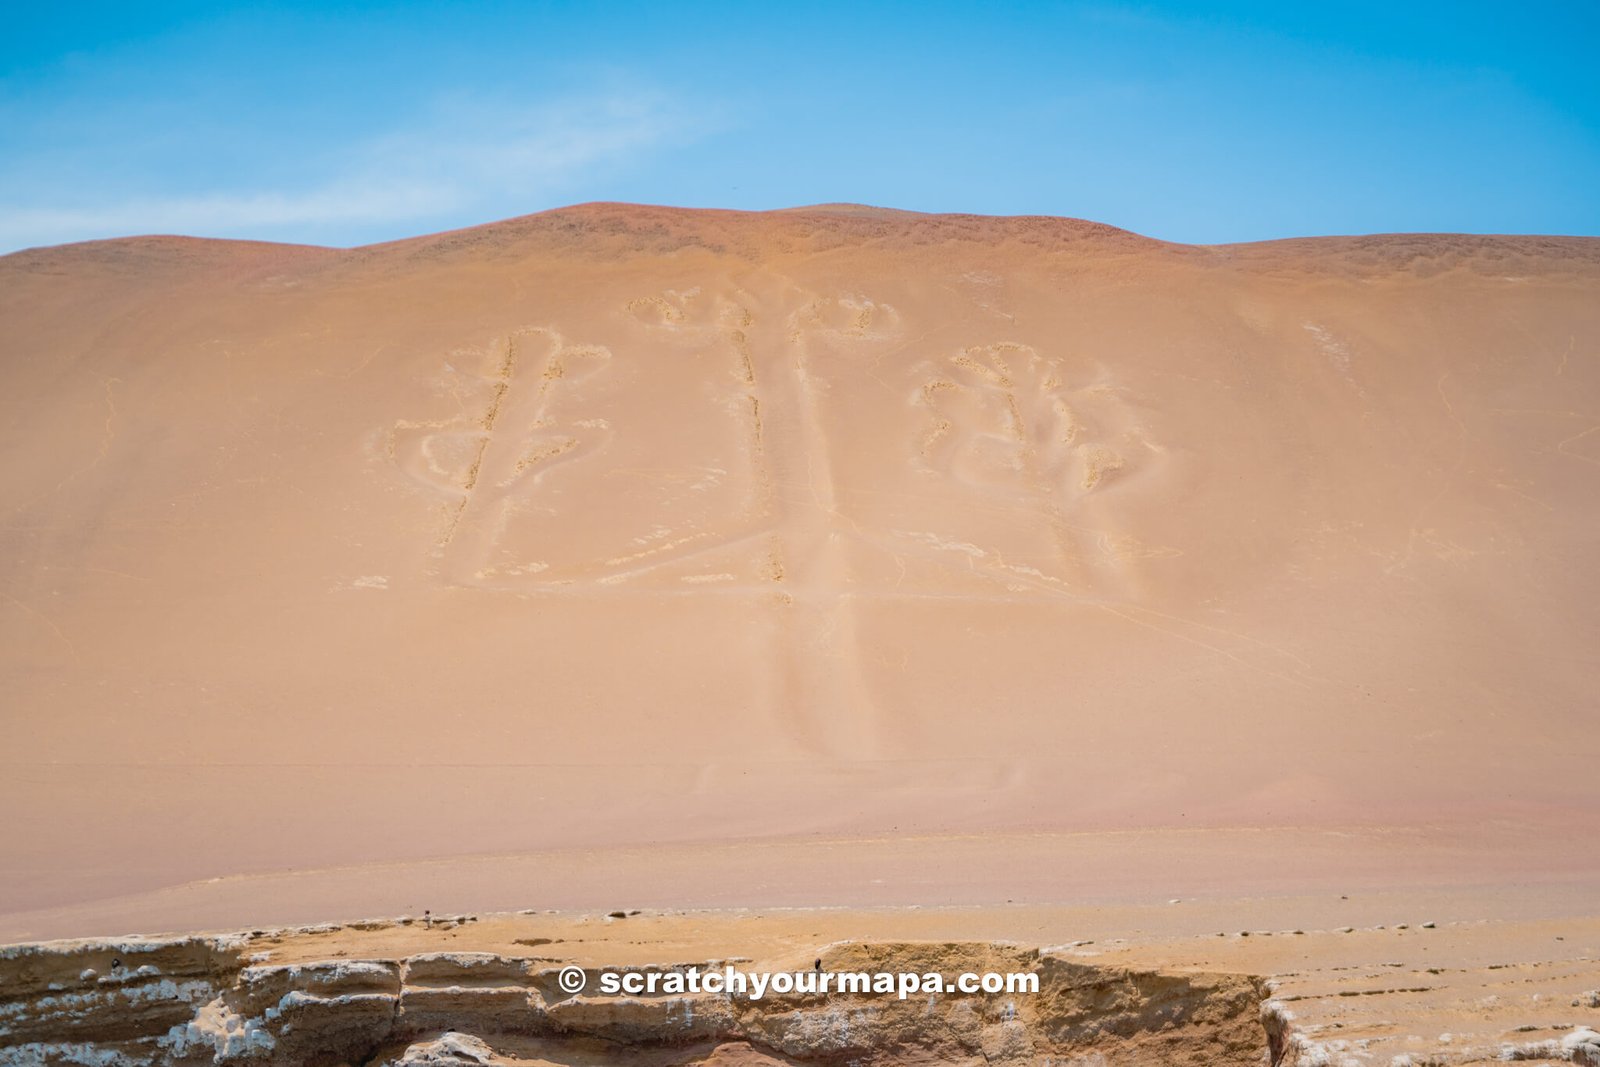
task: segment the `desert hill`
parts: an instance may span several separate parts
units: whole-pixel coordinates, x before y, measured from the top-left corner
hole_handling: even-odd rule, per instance
[[[225,876],[494,854],[733,842],[1148,832],[1498,834],[1526,852],[1462,846],[1438,879],[1509,877],[1539,853],[1570,877],[1600,874],[1582,840],[1599,829],[1600,239],[1412,234],[1185,247],[1078,220],[925,215],[836,206],[757,214],[595,204],[386,245],[343,250],[159,237],[31,250],[0,258],[0,671],[4,692],[0,907],[14,933],[77,933],[23,915]],[[825,865],[807,868],[819,893],[839,889]]]

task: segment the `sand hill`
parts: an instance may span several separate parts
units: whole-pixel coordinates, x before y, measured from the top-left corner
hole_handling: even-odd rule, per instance
[[[843,207],[756,214],[589,205],[432,237],[346,251],[172,238],[119,239],[0,257],[0,503],[0,675],[4,690],[0,935],[15,938],[355,916],[408,907],[713,903],[967,903],[1368,884],[1600,880],[1600,568],[1600,239],[1391,235],[1192,248],[1068,219],[934,216]]]

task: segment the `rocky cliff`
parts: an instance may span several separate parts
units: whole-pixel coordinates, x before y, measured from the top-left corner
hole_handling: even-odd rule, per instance
[[[944,1063],[1221,1064],[1262,1062],[1272,1029],[1275,1050],[1283,1047],[1280,1031],[1262,1023],[1265,984],[1247,975],[1164,973],[1087,965],[1044,951],[1003,944],[919,943],[837,944],[824,951],[822,966],[834,971],[993,972],[1037,974],[1039,993],[1012,996],[855,994],[616,996],[566,994],[554,960],[480,953],[431,953],[398,958],[272,964],[257,935],[59,942],[12,947],[0,954],[0,1065],[347,1064],[839,1064]],[[801,970],[814,960],[741,961],[746,970]]]

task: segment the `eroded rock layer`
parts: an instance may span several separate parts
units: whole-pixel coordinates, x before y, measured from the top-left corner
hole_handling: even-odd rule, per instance
[[[250,936],[102,942],[59,942],[6,949],[0,969],[0,1064],[356,1064],[385,1065],[528,1063],[724,1064],[975,1063],[1217,1064],[1258,1062],[1268,1052],[1270,1027],[1263,1024],[1264,983],[1245,975],[1168,973],[1089,965],[1014,945],[939,943],[840,944],[830,947],[819,962],[833,972],[994,973],[1037,975],[1037,994],[798,994],[570,995],[562,990],[555,960],[469,952],[430,953],[401,958],[273,964],[254,951]],[[739,963],[746,970],[793,970],[803,962]]]

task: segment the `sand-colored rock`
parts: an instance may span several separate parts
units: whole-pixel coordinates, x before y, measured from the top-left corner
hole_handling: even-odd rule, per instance
[[[835,945],[820,958],[832,970],[957,974],[984,971],[1037,974],[1041,991],[1029,996],[848,994],[755,997],[745,993],[634,997],[563,993],[526,960],[485,954],[429,954],[400,960],[336,961],[246,967],[227,973],[237,955],[220,955],[212,962],[221,979],[200,995],[175,985],[156,996],[164,1012],[144,1015],[71,983],[47,996],[15,996],[11,960],[0,960],[0,1063],[299,1064],[353,1062],[415,1067],[426,1064],[580,1062],[597,1051],[609,1063],[691,1063],[727,1045],[725,1062],[858,1063],[1040,1063],[1052,1057],[1094,1057],[1107,1064],[1253,1064],[1264,1051],[1267,1034],[1257,1019],[1265,988],[1255,979],[1224,975],[1171,975],[1079,964],[1012,945],[894,944]],[[778,959],[747,966],[770,971],[800,969],[795,961]],[[36,965],[61,949],[42,945],[28,953]],[[524,1059],[529,1051],[556,1058]]]
[[[7,949],[0,961],[0,1063],[271,1063],[595,1065],[929,1063],[1275,1064],[1279,1067],[1584,1063],[1594,1055],[1596,1013],[1580,997],[1600,976],[1600,919],[1459,920],[1490,905],[1482,896],[1446,902],[1444,923],[1392,921],[1402,897],[1354,903],[1333,901],[1183,902],[1158,909],[903,909],[879,912],[643,913],[618,923],[602,915],[513,914],[442,928],[402,920],[152,943],[142,966],[170,968],[174,984],[160,999],[161,1015],[134,1013],[77,969],[88,946],[61,942]],[[736,962],[745,971],[807,971],[819,960],[827,971],[1037,974],[1039,993],[909,996],[844,993],[751,996],[701,992],[608,996],[597,981],[603,973],[683,977],[689,969],[722,971],[733,943],[753,954]],[[1077,931],[1077,940],[1036,949],[1014,941],[950,941],[948,936],[975,931]],[[1247,915],[1270,923],[1286,914],[1305,920],[1301,928],[1198,934]],[[562,990],[555,975],[564,966],[583,967],[592,983],[578,996]],[[1340,906],[1359,916],[1360,928],[1320,926]],[[914,940],[866,940],[842,935],[874,930]],[[125,953],[127,941],[97,947]]]

